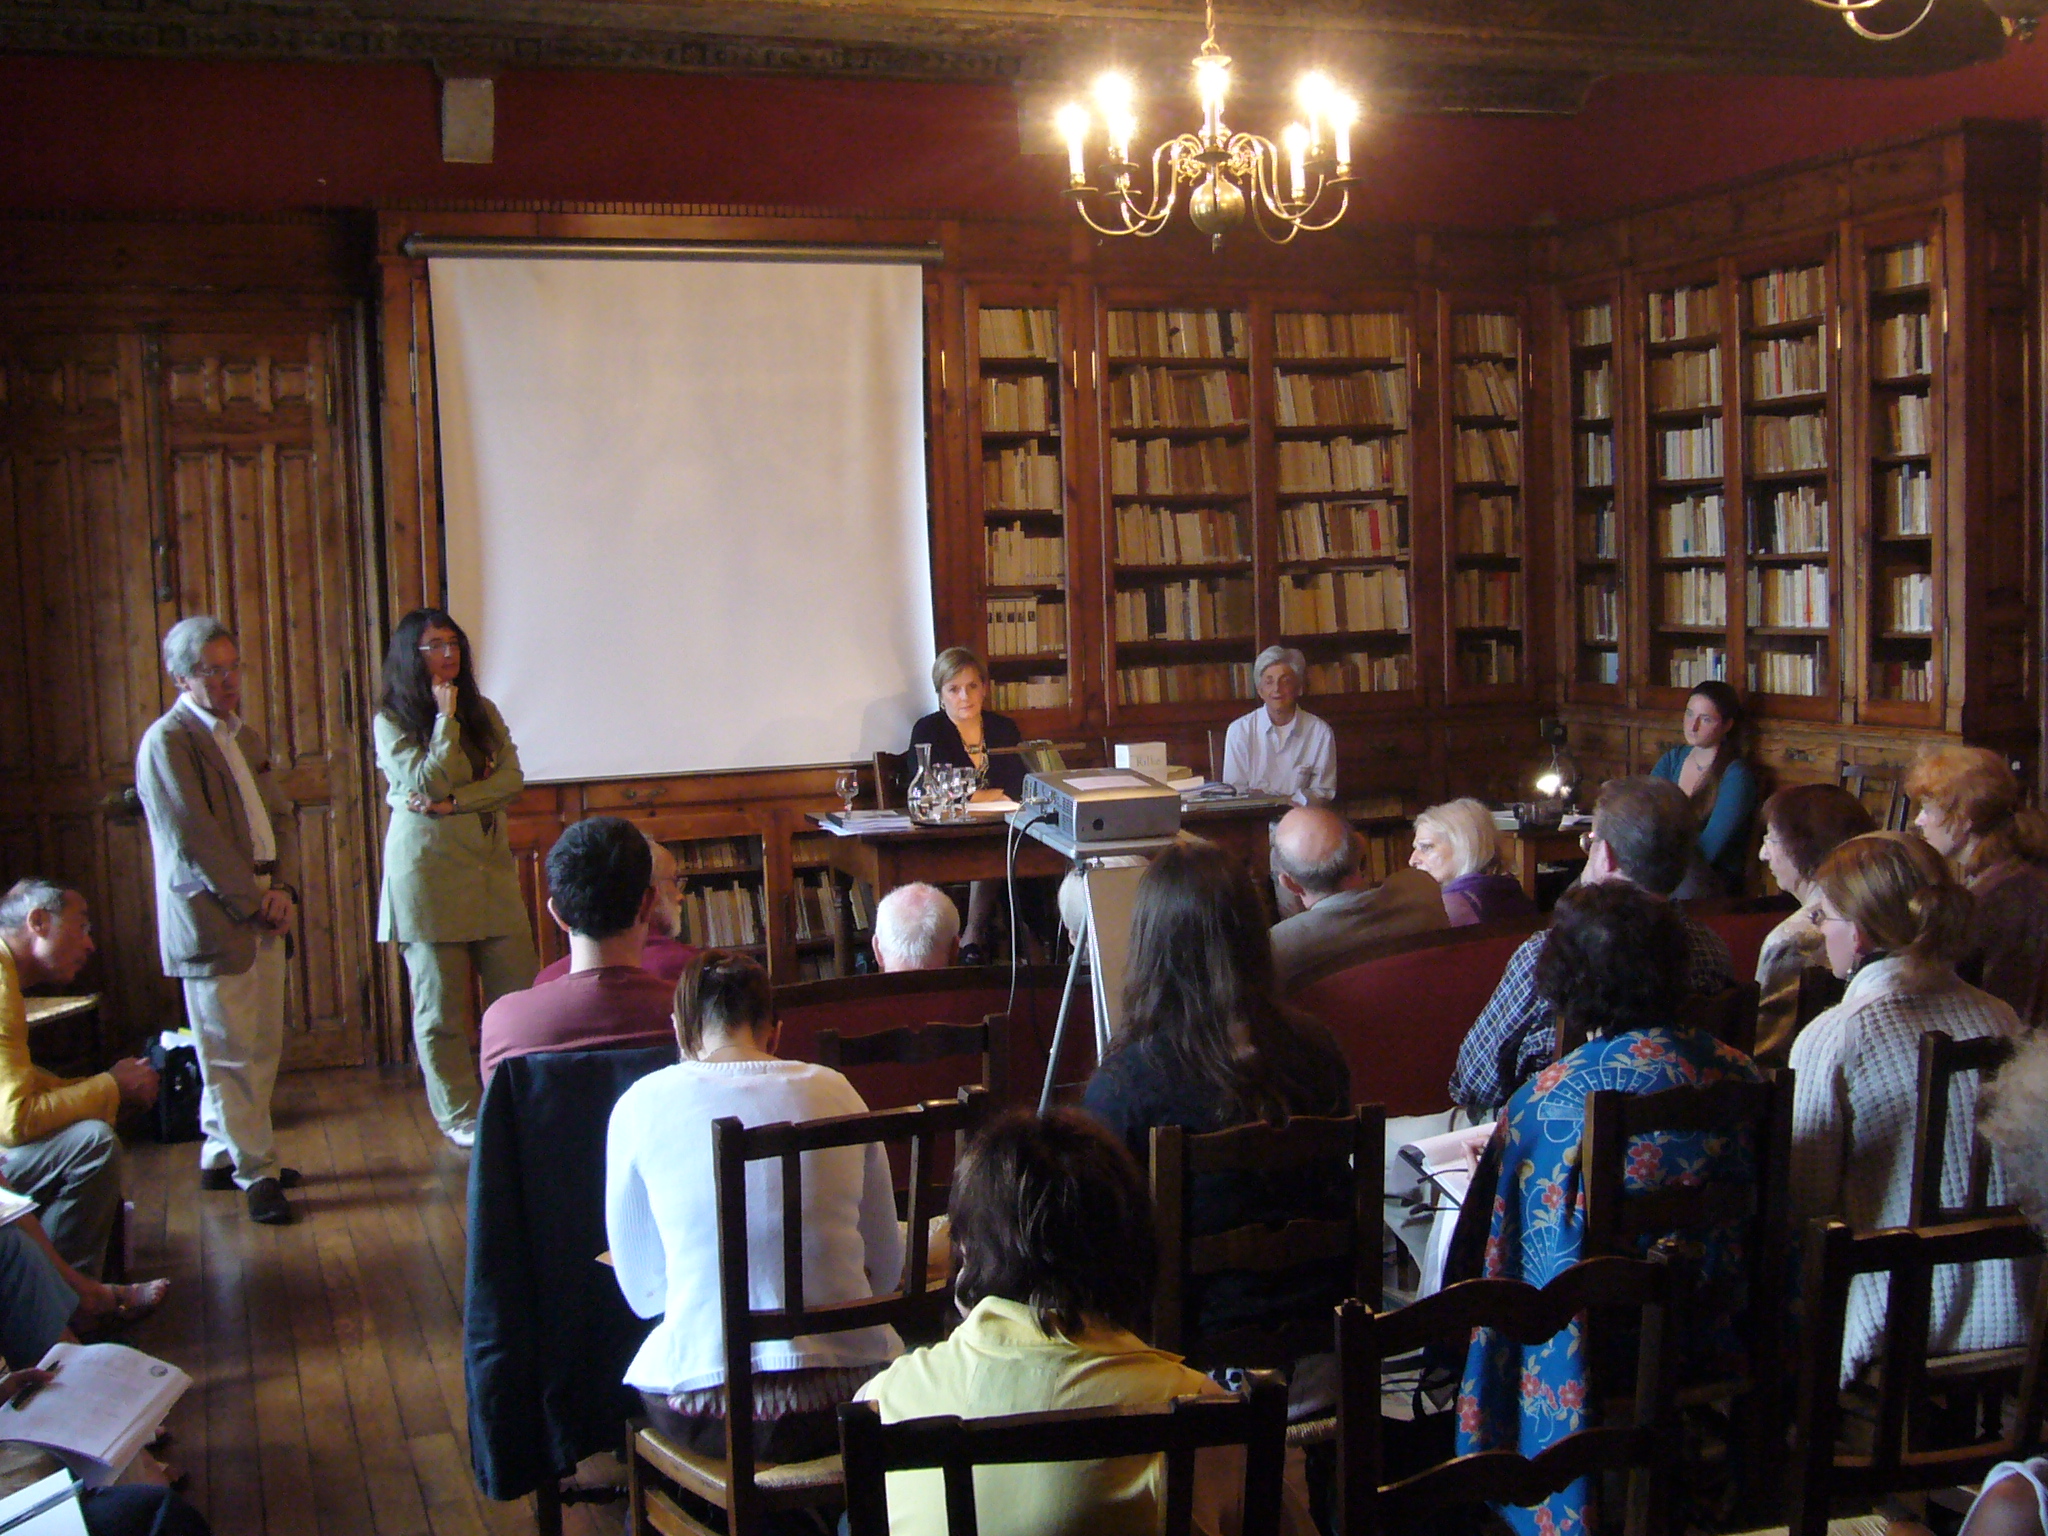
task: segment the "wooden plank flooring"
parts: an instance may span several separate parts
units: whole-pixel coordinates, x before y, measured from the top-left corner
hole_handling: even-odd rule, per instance
[[[191,1473],[189,1496],[221,1536],[524,1536],[534,1530],[530,1501],[504,1505],[480,1497],[470,1471],[460,1345],[467,1157],[439,1137],[416,1079],[397,1071],[349,1068],[282,1077],[274,1106],[283,1161],[305,1173],[306,1185],[291,1196],[302,1219],[285,1229],[252,1224],[239,1194],[203,1193],[197,1187],[197,1145],[131,1144],[126,1185],[136,1208],[131,1243],[136,1277],[169,1276],[174,1288],[159,1314],[126,1333],[124,1341],[177,1363],[196,1383],[172,1414],[167,1458]],[[575,1506],[565,1512],[565,1536],[619,1536],[623,1506]]]

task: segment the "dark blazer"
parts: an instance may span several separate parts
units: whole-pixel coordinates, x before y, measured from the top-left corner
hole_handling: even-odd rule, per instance
[[[604,1213],[606,1139],[611,1108],[628,1085],[678,1059],[669,1048],[540,1053],[510,1058],[497,1065],[485,1092],[470,1171],[464,1322],[464,1363],[473,1469],[480,1491],[492,1499],[511,1501],[572,1470],[586,1456],[623,1445],[624,1423],[641,1410],[637,1393],[623,1384],[624,1372],[654,1324],[633,1316],[609,1268],[596,1261],[608,1246]]]
[[[922,717],[912,726],[910,750],[914,761],[917,745],[928,742],[933,746],[932,759],[934,765],[964,767],[973,766],[957,728],[943,709]],[[987,783],[1014,798],[1021,798],[1026,769],[1021,755],[990,753]],[[1022,739],[1019,727],[1008,716],[986,711],[982,715],[984,743],[988,748],[1016,747]],[[916,772],[913,760],[910,772]]]

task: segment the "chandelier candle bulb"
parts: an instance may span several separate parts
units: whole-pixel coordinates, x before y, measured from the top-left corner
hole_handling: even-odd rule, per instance
[[[1357,116],[1357,106],[1350,98],[1339,95],[1331,102],[1330,119],[1334,143],[1334,150],[1338,176],[1348,176],[1350,164],[1350,131]]]
[[[1309,140],[1309,130],[1299,123],[1291,123],[1282,132],[1283,143],[1288,153],[1292,199],[1298,203],[1304,201],[1306,186],[1305,157]]]
[[[1085,186],[1085,140],[1089,119],[1087,110],[1074,102],[1061,107],[1055,118],[1056,129],[1065,140],[1068,153],[1071,184],[1076,187]]]
[[[1217,146],[1223,135],[1222,112],[1229,86],[1229,59],[1219,54],[1199,57],[1195,63],[1198,92],[1204,112],[1204,139],[1210,146]]]

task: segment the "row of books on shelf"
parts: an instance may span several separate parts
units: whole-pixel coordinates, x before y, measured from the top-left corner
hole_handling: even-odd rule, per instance
[[[1750,358],[1752,390],[1757,399],[1766,400],[1792,395],[1816,393],[1826,389],[1825,330],[1816,333],[1767,339],[1753,347]]]
[[[1872,691],[1879,697],[1908,702],[1930,702],[1933,696],[1933,669],[1931,661],[1904,662],[1874,661],[1871,670]]]
[[[1580,635],[1582,640],[1591,643],[1618,644],[1620,632],[1620,591],[1612,583],[1580,587]]]
[[[1820,693],[1824,674],[1823,658],[1816,652],[1763,649],[1752,653],[1748,664],[1750,691],[1793,696],[1816,696]]]
[[[1716,422],[1688,428],[1665,428],[1658,433],[1658,474],[1666,480],[1704,479],[1722,475],[1722,459],[1720,429]]]
[[[1107,338],[1111,357],[1163,357],[1201,359],[1243,358],[1247,355],[1248,329],[1245,314],[1235,311],[1207,310],[1111,310],[1107,317]]]
[[[1724,626],[1727,621],[1727,583],[1725,570],[1709,567],[1697,567],[1663,572],[1661,576],[1661,622],[1673,625],[1708,627]]]
[[[986,598],[987,651],[994,657],[1060,654],[1066,650],[1066,606],[1063,600],[1031,597]]]
[[[1345,359],[1404,361],[1408,350],[1408,328],[1406,315],[1396,311],[1353,313],[1282,312],[1274,315],[1276,355],[1283,358],[1304,360]]]
[[[998,526],[986,530],[986,567],[988,583],[993,586],[1057,585],[1065,578],[1065,538],[1061,535],[1040,535],[1027,532],[1022,525]]]
[[[1924,285],[1929,282],[1928,267],[1929,244],[1925,240],[1873,252],[1869,260],[1870,285],[1874,290],[1881,291]]]
[[[1406,572],[1397,566],[1368,569],[1320,572],[1283,578],[1278,587],[1280,627],[1283,633],[1293,635],[1401,631],[1409,629],[1409,608]]]
[[[1819,265],[1799,268],[1775,270],[1749,280],[1750,322],[1759,326],[1785,324],[1822,317],[1826,304],[1824,272]]]
[[[1056,359],[1058,342],[1058,319],[1056,310],[1039,308],[984,308],[979,311],[978,326],[979,355],[986,358],[1052,361]]]
[[[1709,680],[1726,680],[1726,653],[1722,648],[1714,646],[1685,646],[1674,648],[1667,656],[1666,672],[1668,685],[1675,688],[1690,688]]]
[[[1933,631],[1934,585],[1932,575],[1922,571],[1893,576],[1889,580],[1891,630],[1898,633],[1927,634]]]
[[[1139,642],[1149,640],[1196,640],[1251,637],[1255,631],[1253,581],[1242,577],[1209,577],[1116,590],[1113,602],[1114,634],[1119,642]]]
[[[1603,303],[1572,310],[1568,322],[1571,345],[1581,347],[1611,345],[1613,341],[1612,306]]]
[[[1584,488],[1608,488],[1614,484],[1614,447],[1612,434],[1605,431],[1586,431],[1577,434],[1578,467],[1577,484]]]
[[[1455,550],[1460,555],[1485,555],[1518,556],[1522,546],[1522,525],[1519,501],[1512,495],[1479,495],[1465,494],[1457,498],[1454,506]]]
[[[1514,355],[1519,354],[1519,323],[1515,314],[1500,312],[1465,312],[1453,315],[1451,330],[1452,351],[1455,355],[1469,356],[1481,354]]]
[[[1002,449],[983,458],[983,506],[989,510],[1060,510],[1064,500],[1060,457],[1033,446]]]
[[[1275,421],[1282,428],[1361,426],[1404,428],[1409,424],[1409,402],[1406,372],[1397,368],[1342,375],[1276,373]]]
[[[1748,572],[1749,622],[1759,626],[1825,629],[1830,621],[1829,571],[1824,564],[1789,566],[1753,567]]]
[[[1359,558],[1368,559],[1405,557],[1409,547],[1409,523],[1406,505],[1384,500],[1350,501],[1307,501],[1280,507],[1278,519],[1279,550],[1282,561]]]
[[[1871,372],[1878,379],[1896,379],[1931,373],[1930,319],[1923,311],[1880,317],[1873,327],[1871,343]]]
[[[1930,533],[1933,502],[1933,484],[1929,468],[1907,465],[1881,471],[1878,477],[1879,501],[1883,516],[1881,526],[1889,535],[1904,537],[1926,536]]]
[[[1882,440],[1881,451],[1894,454],[1923,455],[1930,453],[1929,402],[1925,395],[1901,394],[1886,400],[1882,418],[1885,434]]]
[[[1577,517],[1577,549],[1580,559],[1613,560],[1618,558],[1615,512],[1611,501],[1589,510],[1580,512]]]
[[[1042,674],[1023,679],[997,679],[991,684],[989,704],[998,711],[1063,708],[1068,700],[1067,678],[1060,674]]]
[[[981,429],[988,432],[1047,432],[1050,421],[1051,380],[1039,373],[1013,378],[986,376],[981,379]]]
[[[1617,650],[1602,650],[1581,652],[1580,671],[1580,680],[1585,682],[1612,685],[1618,685],[1620,681],[1620,656]]]
[[[1521,676],[1521,653],[1519,643],[1511,640],[1484,638],[1467,638],[1460,641],[1457,660],[1461,681],[1467,687],[1510,686],[1519,684]]]
[[[832,938],[835,930],[835,903],[828,874],[821,871],[798,874],[793,884],[794,936],[799,943]]]
[[[1122,439],[1109,443],[1112,493],[1117,494],[1241,494],[1249,490],[1244,441],[1206,439],[1180,443],[1169,439]]]
[[[1321,694],[1400,691],[1414,687],[1412,656],[1404,650],[1392,654],[1378,655],[1361,652],[1347,652],[1330,661],[1309,661],[1307,685],[1308,692]]]
[[[1791,472],[1825,469],[1827,461],[1826,417],[1818,412],[1781,416],[1755,416],[1749,421],[1752,462],[1757,473]]]
[[[751,837],[689,839],[668,845],[674,855],[679,872],[685,874],[708,873],[750,869],[760,865],[759,842]]]
[[[1684,352],[1651,358],[1648,381],[1648,396],[1651,409],[1659,411],[1716,408],[1722,403],[1720,351],[1718,344],[1704,350]]]
[[[1726,552],[1726,536],[1723,497],[1718,493],[1689,495],[1673,499],[1655,509],[1654,518],[1661,536],[1658,546],[1660,554],[1667,557],[1694,557],[1723,556]]]
[[[1254,689],[1250,662],[1238,663],[1200,663],[1122,668],[1116,674],[1118,702],[1124,704],[1213,702],[1254,697]]]
[[[1715,332],[1719,329],[1719,289],[1712,284],[1649,294],[1647,300],[1647,311],[1649,339],[1652,343],[1679,341]]]
[[[1237,426],[1245,423],[1250,415],[1249,378],[1238,370],[1192,370],[1157,367],[1138,367],[1122,371],[1112,378],[1108,389],[1112,426],[1120,428],[1176,428]]]
[[[1752,549],[1761,554],[1825,554],[1830,546],[1829,509],[1824,487],[1805,484],[1779,489],[1752,502]]]
[[[1522,621],[1520,580],[1517,572],[1477,569],[1463,569],[1454,572],[1452,584],[1454,622],[1461,627],[1520,628]]]
[[[1251,558],[1242,535],[1241,515],[1225,508],[1171,509],[1138,505],[1119,506],[1113,510],[1115,553],[1119,565],[1183,565],[1240,562]]]
[[[680,901],[683,942],[697,946],[752,946],[764,942],[759,889],[745,885],[684,891]]]
[[[1284,441],[1276,444],[1281,493],[1292,494],[1339,491],[1407,493],[1409,483],[1409,457],[1405,437],[1380,437],[1360,439],[1339,436],[1326,441]]]
[[[1454,478],[1459,484],[1485,483],[1520,484],[1520,431],[1514,427],[1459,428],[1455,431],[1453,448]]]
[[[1578,414],[1582,419],[1610,419],[1614,413],[1612,365],[1604,358],[1596,366],[1581,370],[1578,377]]]
[[[1453,412],[1458,415],[1515,417],[1520,414],[1518,378],[1515,366],[1497,359],[1454,363],[1452,371]]]

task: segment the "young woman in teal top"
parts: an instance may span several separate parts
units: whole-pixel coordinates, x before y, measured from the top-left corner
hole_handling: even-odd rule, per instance
[[[1688,795],[1700,827],[1698,849],[1701,861],[1712,873],[1718,888],[1682,890],[1679,895],[1740,894],[1746,877],[1750,826],[1758,800],[1756,776],[1741,755],[1745,713],[1736,691],[1726,682],[1711,680],[1696,685],[1688,699],[1684,722],[1685,744],[1665,752],[1652,770],[1654,776],[1675,782]],[[1688,885],[1701,884],[1691,876]]]

